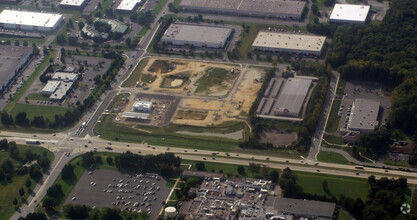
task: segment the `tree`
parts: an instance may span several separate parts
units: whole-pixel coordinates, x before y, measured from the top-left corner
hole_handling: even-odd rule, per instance
[[[25,185],[27,188],[31,188],[30,187],[32,183],[30,179],[31,178],[27,178]]]
[[[21,217],[20,216],[19,220],[47,220],[47,218],[45,214],[43,213],[29,213],[25,218]]]
[[[8,149],[10,157],[15,158],[13,159],[18,159],[19,157],[19,151],[17,147],[15,142],[10,142],[9,145]]]
[[[23,187],[22,186],[19,190],[19,195],[22,196],[23,196],[25,192]]]
[[[38,164],[34,164],[29,167],[29,174],[30,178],[35,179],[33,180],[38,181],[42,176],[42,174],[40,166]]]
[[[20,41],[18,40],[16,40],[14,44],[15,46],[19,46],[20,45]]]
[[[24,126],[28,126],[30,121],[29,120],[27,117],[27,116],[26,112],[19,112],[15,117],[15,121],[17,125]]]
[[[7,151],[8,149],[8,140],[7,139],[4,139],[0,140],[0,149],[5,150]]]
[[[90,168],[94,163],[95,165],[95,160],[93,152],[89,151],[91,152],[88,152],[82,155],[82,161],[81,161],[83,166],[86,168]]]
[[[55,184],[53,185],[52,186],[48,188],[46,195],[49,197],[54,198],[59,198],[62,194],[63,196],[62,187],[60,184]]]
[[[74,171],[73,173],[74,167],[72,164],[66,164],[63,168],[61,172],[61,175],[62,179],[67,180],[68,180],[74,177]]]
[[[326,194],[330,194],[330,192],[328,188],[328,184],[326,180],[323,180],[322,184],[323,188],[323,190]]]
[[[107,164],[112,165],[114,165],[113,158],[110,156],[109,156],[106,158]]]
[[[27,40],[23,41],[23,46],[27,47],[28,46],[28,42],[26,41]]]
[[[279,172],[276,170],[274,169],[270,171],[269,176],[269,180],[270,180],[274,183],[278,183],[279,177]]]
[[[205,171],[205,163],[203,162],[197,162],[195,165],[197,170],[200,171]]]
[[[259,173],[260,169],[260,164],[250,163],[249,164],[249,169],[252,174],[253,175]]]
[[[242,176],[246,176],[245,169],[243,166],[238,166],[237,169],[238,174]]]
[[[13,204],[15,206],[17,206],[18,202],[19,201],[15,198],[14,197]]]
[[[3,124],[3,125],[8,126],[13,124],[13,116],[8,114],[7,112],[3,111],[1,114],[1,120]]]

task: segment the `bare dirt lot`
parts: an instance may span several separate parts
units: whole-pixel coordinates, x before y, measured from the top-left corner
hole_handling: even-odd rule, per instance
[[[143,89],[153,91],[189,94],[193,94],[200,85],[201,87],[201,83],[197,83],[198,80],[206,75],[208,69],[223,69],[227,72],[234,71],[233,77],[224,77],[228,79],[221,82],[222,87],[218,85],[212,86],[208,85],[207,88],[198,89],[203,91],[198,92],[199,95],[210,95],[214,96],[227,94],[233,85],[234,81],[239,76],[240,70],[236,66],[217,63],[194,61],[154,58],[149,58],[147,64],[140,73],[142,73],[136,81],[143,83]],[[211,92],[204,92],[209,91]]]
[[[274,147],[286,146],[290,145],[293,141],[297,140],[297,136],[296,132],[287,133],[285,132],[282,133],[278,131],[273,131],[269,132],[266,132],[262,134],[261,139],[261,143],[270,143],[274,145]]]
[[[260,82],[255,82],[255,78],[263,77],[264,73],[264,70],[251,68],[244,68],[241,73],[242,75],[236,82],[229,95],[219,100],[188,98],[184,98],[179,105],[179,110],[193,110],[208,111],[208,115],[202,120],[195,120],[187,118],[178,118],[174,117],[173,122],[177,124],[184,124],[200,126],[217,125],[227,121],[239,120],[245,117],[249,111],[262,85]]]
[[[139,211],[146,212],[149,208],[151,212],[150,219],[156,219],[158,214],[162,207],[162,203],[167,197],[170,191],[170,188],[166,186],[166,182],[163,178],[158,179],[147,177],[136,178],[134,175],[132,178],[128,178],[128,174],[123,174],[117,171],[103,170],[96,170],[91,176],[86,172],[83,174],[77,184],[69,195],[65,203],[68,204],[85,204],[90,206],[103,207],[117,207],[124,210],[126,208],[132,211]],[[122,183],[123,184],[122,188],[116,185]],[[137,201],[138,207],[134,206]],[[145,196],[144,193],[150,194]]]

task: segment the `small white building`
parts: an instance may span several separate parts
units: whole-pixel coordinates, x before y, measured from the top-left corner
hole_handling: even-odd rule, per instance
[[[118,5],[116,9],[121,12],[130,12],[134,11],[141,2],[141,0],[122,0],[120,4]]]
[[[61,83],[62,82],[58,81],[49,80],[45,86],[42,90],[41,92],[44,96],[45,95],[49,96],[55,92]]]
[[[329,18],[329,22],[338,23],[351,23],[356,24],[365,23],[367,17],[370,10],[370,6],[366,5],[362,5],[340,4],[335,4],[335,5]]]
[[[52,80],[54,80],[68,82],[74,82],[78,79],[79,75],[77,73],[61,72],[57,72],[53,75]]]
[[[147,113],[151,112],[152,108],[152,102],[142,101],[135,101],[135,102],[132,108],[132,111],[135,112]]]
[[[59,3],[60,7],[67,8],[73,8],[77,9],[81,8],[85,6],[86,0],[63,0]]]
[[[4,9],[0,14],[0,28],[23,30],[30,31],[35,31],[50,32],[56,29],[63,20],[63,16],[60,14],[47,13],[12,10]]]

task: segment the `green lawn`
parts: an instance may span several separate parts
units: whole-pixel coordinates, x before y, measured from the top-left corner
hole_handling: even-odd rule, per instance
[[[368,191],[370,187],[367,181],[367,179],[338,176],[315,173],[297,172],[296,170],[297,180],[297,184],[302,188],[303,192],[320,195],[329,196],[334,196],[338,198],[341,194],[351,198],[355,199],[359,197],[364,201],[366,200]],[[327,181],[330,194],[325,193],[322,186],[323,180]]]
[[[152,11],[153,14],[156,15],[160,13],[160,12],[163,8],[167,2],[169,0],[159,0],[158,4],[156,5]]]
[[[43,96],[42,94],[38,93],[30,93],[32,94],[28,94],[25,98],[29,100],[42,101],[50,101],[49,97]]]
[[[108,111],[112,112],[116,112],[115,109],[117,106],[118,105],[124,100],[130,96],[130,94],[128,93],[120,93],[122,94],[117,94],[111,101],[107,108]]]
[[[127,79],[123,82],[121,86],[124,87],[134,87],[139,79],[140,75],[141,75],[142,71],[148,63],[149,60],[146,58],[144,59],[142,59],[131,74],[128,79]]]
[[[405,167],[409,167],[411,166],[407,163],[409,162],[403,161],[396,161],[388,159],[385,159],[384,162],[384,164],[389,165],[398,166]]]
[[[324,139],[328,142],[334,144],[344,145],[345,144],[342,137],[331,135],[324,135]]]
[[[8,219],[12,216],[15,211],[12,201],[13,201],[15,197],[18,201],[18,206],[19,208],[22,204],[21,198],[27,199],[29,195],[27,188],[25,184],[30,175],[26,174],[21,176],[17,175],[14,176],[11,183],[8,183],[4,185],[0,185],[0,216],[4,217],[1,219]],[[34,146],[18,145],[17,146],[20,154],[19,155],[23,156],[26,150],[30,149],[33,153],[41,155],[46,151],[47,156],[51,162],[55,159],[53,153],[44,148]],[[5,160],[10,158],[9,153],[4,151],[0,151],[0,164]],[[22,196],[19,195],[19,190],[22,186],[26,193]],[[30,189],[31,191],[36,185],[36,183],[33,179]],[[12,160],[16,166],[20,164],[18,161]]]
[[[40,105],[22,104],[17,103],[13,109],[9,113],[14,116],[20,112],[25,112],[27,113],[27,117],[31,119],[35,116],[42,116],[49,119],[50,121],[54,121],[55,115],[56,114],[60,115],[64,115],[67,110],[69,110],[69,108],[65,107],[61,107],[44,105]]]
[[[101,122],[95,127],[95,133],[100,135],[101,138],[112,140],[116,140],[135,143],[145,143],[165,146],[180,147],[194,149],[203,149],[217,151],[231,151],[237,147],[239,141],[235,140],[217,137],[203,136],[193,136],[176,133],[178,131],[208,132],[217,133],[229,133],[244,129],[245,131],[245,139],[247,136],[249,131],[245,123],[239,122],[226,123],[215,127],[204,127],[188,126],[170,125],[163,128],[145,126],[135,129],[128,125],[113,122],[114,116],[112,115],[105,115],[101,118]]]
[[[140,81],[145,83],[150,84],[156,79],[152,74],[142,74],[140,78]]]
[[[339,124],[340,119],[341,118],[337,116],[341,102],[340,100],[334,100],[332,106],[330,114],[328,120],[326,128],[326,132],[336,132]]]
[[[337,153],[325,151],[320,151],[317,157],[318,157],[318,160],[322,162],[334,163],[341,164],[349,164],[349,162],[341,155]]]
[[[337,95],[344,95],[345,91],[346,81],[342,79],[339,79],[339,80],[336,92]]]
[[[336,220],[351,220],[349,217],[342,209],[338,209],[338,214]]]

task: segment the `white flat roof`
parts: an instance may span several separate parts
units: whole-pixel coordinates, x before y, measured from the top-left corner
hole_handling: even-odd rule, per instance
[[[51,94],[49,98],[53,100],[60,100],[66,96],[67,92],[71,87],[73,83],[74,82],[61,82],[57,89],[56,90],[53,94]]]
[[[335,5],[331,14],[330,19],[331,20],[337,20],[352,21],[363,22],[365,21],[367,16],[370,9],[370,6],[366,5],[361,5],[341,4],[335,4]]]
[[[60,14],[45,13],[37,12],[21,11],[4,9],[0,14],[0,23],[14,24],[19,25],[23,25],[43,27],[54,27],[58,21],[62,18],[62,15]]]
[[[323,36],[304,35],[296,34],[292,34],[273,32],[259,32],[252,45],[254,47],[262,47],[282,49],[300,50],[307,51],[315,51],[320,52],[327,37]]]
[[[60,3],[60,5],[73,6],[81,6],[84,2],[86,0],[62,0]]]
[[[79,75],[75,73],[61,72],[57,72],[53,75],[52,79],[54,80],[69,81],[73,81],[77,80],[78,76]]]
[[[137,4],[141,2],[141,0],[123,0],[120,4],[116,9],[121,10],[125,10],[129,11],[133,10],[136,5]]]
[[[42,90],[42,93],[51,93],[55,92],[55,91],[60,84],[62,82],[58,81],[49,80],[45,86]]]
[[[141,119],[148,119],[149,115],[149,113],[145,113],[131,112],[123,112],[121,116],[122,117],[128,118]]]

